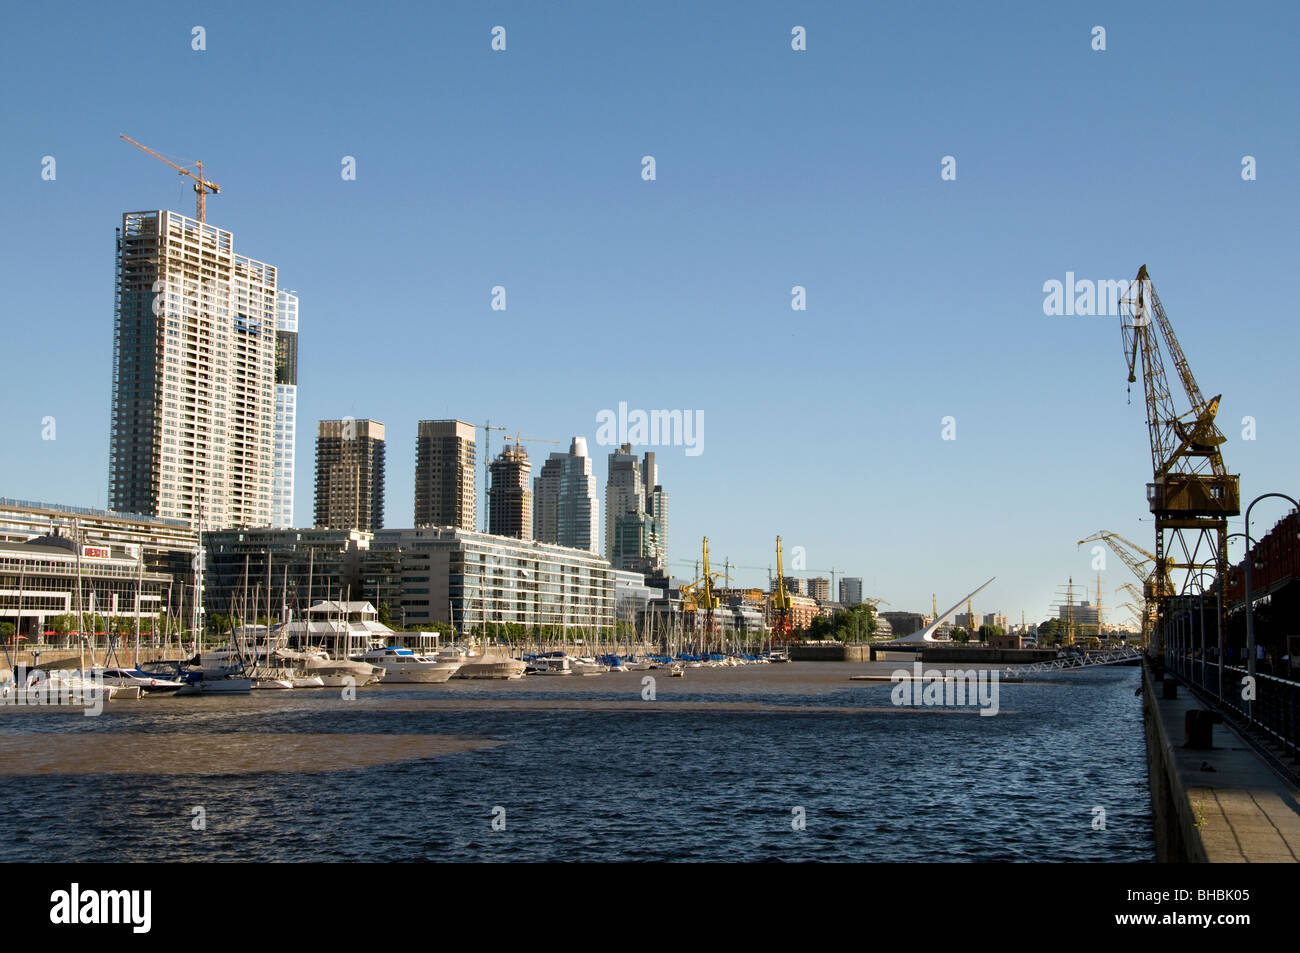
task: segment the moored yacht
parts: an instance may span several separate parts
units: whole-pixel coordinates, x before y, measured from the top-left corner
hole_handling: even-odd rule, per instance
[[[105,685],[124,688],[138,687],[142,694],[167,694],[177,692],[185,683],[180,679],[136,669],[122,668],[97,668],[92,670],[91,675],[101,675]]]
[[[416,654],[413,650],[394,646],[384,646],[353,657],[353,661],[368,663],[382,670],[380,681],[385,684],[396,683],[421,683],[425,684],[446,682],[460,669],[462,664],[459,660],[435,659]]]
[[[566,676],[576,674],[571,658],[562,652],[552,652],[537,656],[533,659],[532,664],[531,674],[554,676]]]

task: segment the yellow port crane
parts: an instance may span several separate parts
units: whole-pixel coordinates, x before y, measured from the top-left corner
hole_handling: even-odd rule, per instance
[[[206,194],[220,194],[220,186],[203,178],[203,161],[196,161],[197,174],[181,166],[124,134],[119,137],[124,140],[175,169],[181,174],[194,180],[193,188],[196,193],[196,218],[200,223],[205,222],[206,210]]]
[[[1142,639],[1145,646],[1157,618],[1159,601],[1173,594],[1173,585],[1168,565],[1158,560],[1155,555],[1117,533],[1101,530],[1078,542],[1078,547],[1091,542],[1104,542],[1118,556],[1141,583],[1143,587],[1140,595],[1146,607],[1142,617]]]
[[[714,628],[714,610],[719,607],[720,601],[714,590],[714,576],[718,574],[713,572],[709,568],[708,539],[704,536],[702,547],[703,572],[701,578],[680,587],[683,612],[703,613],[702,630],[702,651],[708,652]],[[701,616],[697,615],[693,617],[698,620]]]
[[[790,595],[785,585],[781,536],[776,536],[777,575],[772,597],[773,623],[772,622],[773,644],[783,644],[790,641],[793,629],[791,612],[792,602]]]
[[[1145,490],[1149,509],[1155,519],[1155,550],[1153,558],[1157,570],[1180,572],[1182,584],[1177,591],[1184,591],[1198,569],[1212,569],[1223,579],[1227,569],[1227,519],[1240,514],[1239,475],[1228,473],[1220,449],[1226,439],[1214,421],[1222,395],[1205,400],[1144,264],[1122,299],[1121,327],[1130,386],[1137,381],[1137,367],[1141,364],[1154,477]],[[1188,410],[1179,413],[1166,377],[1161,342],[1171,359],[1187,400]],[[1163,652],[1164,630],[1169,598],[1176,594],[1173,587],[1156,595],[1156,649]]]

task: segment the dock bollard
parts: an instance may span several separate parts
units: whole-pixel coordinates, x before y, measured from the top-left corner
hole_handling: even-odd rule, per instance
[[[1213,748],[1212,737],[1214,724],[1222,723],[1223,719],[1222,715],[1213,711],[1202,709],[1190,709],[1185,714],[1185,748],[1203,750],[1207,750]]]
[[[1176,700],[1178,697],[1178,683],[1176,679],[1167,677],[1162,680],[1163,691],[1162,698],[1166,700]]]

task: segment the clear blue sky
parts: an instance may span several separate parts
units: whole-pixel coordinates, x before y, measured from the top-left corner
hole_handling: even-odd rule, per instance
[[[767,566],[776,534],[808,551],[808,569],[843,568],[900,610],[952,601],[996,573],[976,609],[1043,618],[1065,578],[1095,584],[1080,538],[1104,527],[1150,543],[1143,488],[1151,469],[1140,392],[1128,406],[1118,318],[1043,316],[1045,280],[1125,278],[1146,262],[1205,392],[1221,393],[1226,462],[1242,474],[1243,495],[1296,490],[1296,227],[1300,180],[1294,4],[993,4],[654,3],[168,4],[12,6],[0,45],[5,94],[0,259],[4,307],[0,495],[96,506],[105,505],[112,340],[113,233],[123,211],[164,207],[192,214],[193,195],[174,172],[117,139],[123,132],[169,155],[201,159],[224,192],[209,201],[209,221],[234,232],[238,252],[273,263],[301,299],[297,522],[311,521],[314,421],[348,414],[388,425],[387,525],[411,524],[416,420],[451,416],[563,441],[583,432],[594,445],[596,412],[618,405],[704,411],[704,453],[658,447],[662,481],[671,496],[671,558],[691,561],[706,533],[717,560]],[[508,311],[490,311],[490,288],[507,287]],[[507,27],[507,52],[490,51],[490,28]],[[807,287],[808,311],[791,311],[790,288]],[[790,50],[793,25],[807,27],[807,52]],[[957,158],[957,180],[939,181],[942,156]],[[656,157],[658,181],[642,181],[640,158]],[[1258,180],[1241,180],[1242,156],[1256,156]],[[1257,440],[1240,440],[1242,416],[1257,418]],[[1107,28],[1106,52],[1090,49],[1092,26]],[[191,50],[193,25],[207,28],[207,51]],[[341,180],[342,156],[356,156],[357,180]],[[1112,559],[1105,596],[1128,577]],[[943,416],[957,418],[957,440],[940,440]],[[57,440],[41,440],[43,416],[57,418]],[[56,157],[57,180],[40,178],[44,155]],[[1260,505],[1261,527],[1282,514]]]

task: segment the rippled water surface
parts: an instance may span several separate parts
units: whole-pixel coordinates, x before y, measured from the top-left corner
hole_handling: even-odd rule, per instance
[[[999,715],[981,718],[976,709],[896,708],[889,683],[849,682],[850,674],[891,671],[896,665],[796,664],[690,672],[681,680],[661,672],[360,689],[352,702],[333,691],[258,692],[238,698],[157,698],[111,703],[102,717],[88,718],[73,710],[0,710],[0,830],[9,860],[671,860],[1061,860],[1148,861],[1154,856],[1137,668],[1100,668],[1022,684],[1001,684]],[[642,677],[656,675],[656,699],[643,700]],[[803,808],[807,829],[794,830],[795,808]],[[1105,810],[1105,830],[1094,829],[1095,807]]]

